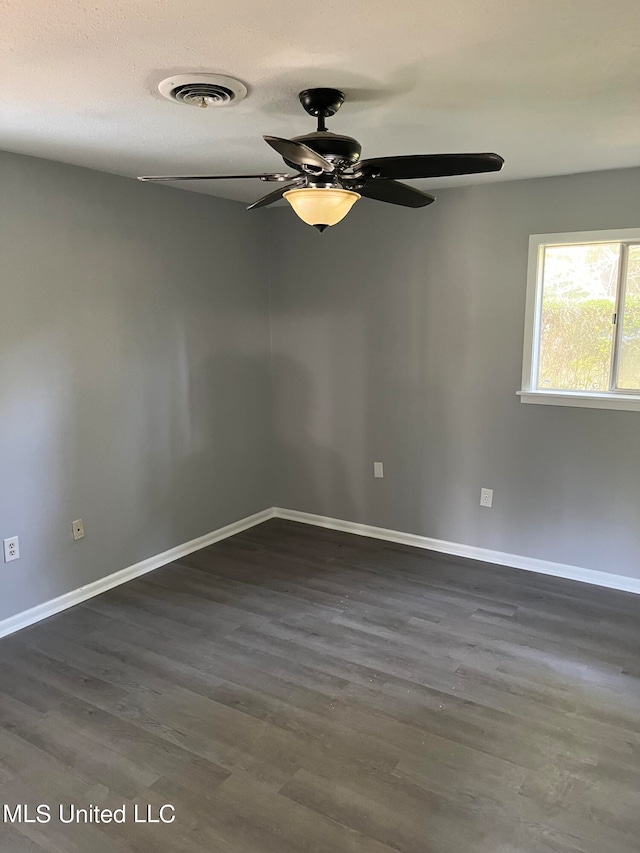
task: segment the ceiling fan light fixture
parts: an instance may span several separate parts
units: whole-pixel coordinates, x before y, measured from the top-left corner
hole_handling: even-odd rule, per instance
[[[278,202],[285,197],[298,217],[321,232],[342,220],[361,195],[370,199],[407,208],[422,208],[434,202],[436,197],[401,181],[408,180],[474,174],[499,171],[505,160],[495,153],[463,153],[404,155],[360,160],[361,146],[357,139],[328,131],[325,120],[340,109],[345,97],[343,92],[329,88],[314,88],[300,92],[300,101],[305,111],[317,119],[317,131],[290,139],[269,135],[262,137],[282,158],[292,174],[145,176],[138,178],[143,181],[176,181],[246,179],[258,178],[264,181],[289,182],[249,205],[248,210],[258,209]],[[199,106],[220,105],[242,99],[247,89],[239,82],[216,76],[215,81],[208,80],[212,75],[199,75],[207,80],[170,78],[159,85],[161,93],[174,100]],[[358,192],[343,187],[358,188]]]
[[[355,203],[362,196],[354,191],[333,187],[308,187],[288,190],[283,196],[289,203],[299,218],[307,224],[315,227],[335,225],[345,217]]]

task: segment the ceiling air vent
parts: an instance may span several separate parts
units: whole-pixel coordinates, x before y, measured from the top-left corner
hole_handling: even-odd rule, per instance
[[[159,92],[166,98],[180,104],[204,108],[229,106],[244,99],[247,94],[247,89],[240,81],[226,76],[206,73],[208,74],[182,74],[173,76],[162,81],[158,86]]]

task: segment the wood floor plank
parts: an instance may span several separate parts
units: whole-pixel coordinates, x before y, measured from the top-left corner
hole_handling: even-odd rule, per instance
[[[640,597],[276,519],[207,548],[0,641],[0,799],[7,804],[62,801],[103,807],[175,804],[177,819],[173,825],[0,824],[0,849],[13,853],[157,853],[486,853],[638,853],[640,832]]]

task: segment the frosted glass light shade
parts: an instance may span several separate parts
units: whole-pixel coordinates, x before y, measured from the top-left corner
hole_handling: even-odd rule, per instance
[[[290,204],[298,216],[307,224],[314,226],[329,226],[334,225],[343,219],[357,200],[361,197],[358,193],[348,190],[337,188],[308,188],[293,189],[285,192],[283,196]]]

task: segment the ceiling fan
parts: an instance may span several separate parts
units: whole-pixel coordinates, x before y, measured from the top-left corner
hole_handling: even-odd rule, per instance
[[[360,160],[361,146],[355,138],[328,132],[325,121],[339,110],[345,99],[343,92],[332,88],[312,88],[299,93],[300,102],[307,113],[317,118],[317,130],[290,140],[272,136],[264,136],[265,141],[281,155],[286,165],[295,171],[293,175],[281,172],[241,175],[143,176],[138,180],[159,182],[166,181],[216,180],[257,178],[266,182],[277,182],[283,185],[250,205],[249,210],[260,208],[285,198],[301,219],[321,232],[343,219],[357,200],[362,196],[380,201],[412,208],[421,208],[436,200],[432,195],[400,182],[399,180],[461,175],[497,171],[503,167],[503,158],[494,153],[406,155]]]

